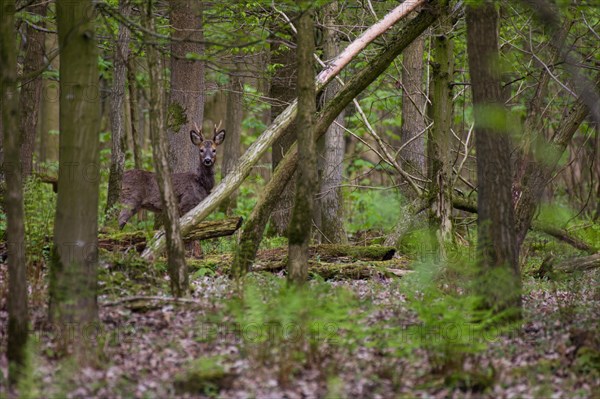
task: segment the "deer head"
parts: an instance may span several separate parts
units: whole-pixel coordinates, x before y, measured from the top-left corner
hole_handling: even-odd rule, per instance
[[[200,155],[200,161],[204,166],[209,167],[213,166],[216,161],[216,147],[220,145],[224,141],[225,135],[225,129],[220,129],[222,122],[220,122],[219,125],[215,125],[214,130],[214,134],[212,140],[205,140],[202,133],[202,130],[194,123],[195,130],[190,130],[190,136],[191,142],[199,149]]]

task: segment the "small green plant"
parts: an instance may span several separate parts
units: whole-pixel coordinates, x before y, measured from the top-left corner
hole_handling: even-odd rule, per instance
[[[340,331],[352,328],[350,313],[357,305],[352,295],[344,289],[335,289],[326,284],[314,282],[307,287],[288,286],[285,281],[274,277],[264,277],[270,280],[259,284],[249,275],[243,290],[242,298],[231,305],[230,310],[234,315],[237,326],[246,350],[251,359],[262,364],[276,365],[278,381],[283,385],[288,384],[294,373],[309,365],[318,365],[322,363],[322,357],[331,347],[341,343]]]
[[[30,178],[25,182],[24,193],[25,229],[25,247],[28,265],[30,265],[30,270],[39,276],[40,269],[45,263],[53,233],[54,221],[56,202],[56,195],[52,190],[52,186],[44,183],[39,178]]]

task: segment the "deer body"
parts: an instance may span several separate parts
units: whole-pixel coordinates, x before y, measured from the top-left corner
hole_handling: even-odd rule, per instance
[[[216,126],[213,140],[204,140],[202,134],[192,130],[190,134],[191,141],[198,149],[200,153],[200,162],[196,172],[178,173],[171,175],[173,189],[178,205],[179,216],[181,216],[188,212],[209,195],[215,183],[214,170],[214,165],[216,161],[216,147],[223,142],[225,135],[225,130],[218,131]],[[129,219],[142,208],[159,214],[163,209],[160,193],[155,173],[135,169],[126,171],[123,175],[120,201],[123,206],[119,216],[119,227],[123,228]]]

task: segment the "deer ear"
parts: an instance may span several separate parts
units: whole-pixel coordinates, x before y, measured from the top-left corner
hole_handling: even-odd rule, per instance
[[[190,133],[190,138],[192,143],[197,146],[201,145],[204,140],[201,132],[196,132],[195,130],[191,130]]]
[[[225,131],[224,129],[215,134],[215,135],[213,140],[216,145],[219,145],[224,141],[225,137]]]

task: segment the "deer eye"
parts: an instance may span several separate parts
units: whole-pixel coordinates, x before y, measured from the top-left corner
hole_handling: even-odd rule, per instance
[[[213,154],[216,153],[216,149],[212,149],[212,152]]]
[[[200,150],[201,153],[204,153],[204,149],[202,147]]]

